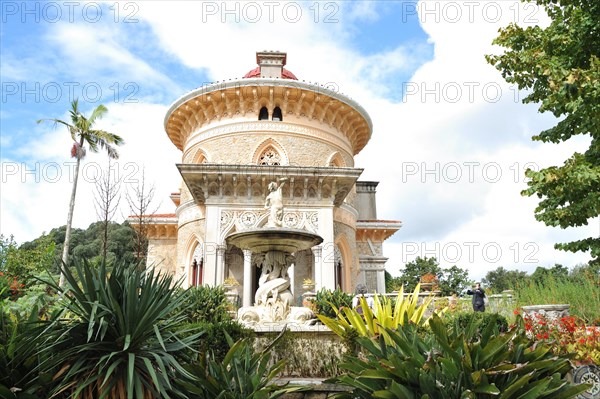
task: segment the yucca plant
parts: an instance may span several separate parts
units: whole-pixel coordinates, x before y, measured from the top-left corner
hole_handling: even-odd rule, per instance
[[[417,326],[409,324],[398,330],[386,330],[392,344],[386,343],[382,334],[377,341],[363,336],[357,340],[362,348],[361,356],[349,356],[347,361],[340,366],[348,372],[329,381],[346,385],[352,388],[351,392],[339,394],[337,398],[400,398],[404,399],[423,398],[455,399],[460,398],[484,399],[491,398],[507,399],[528,398],[566,399],[574,397],[587,389],[590,385],[572,385],[564,379],[565,375],[570,369],[569,356],[554,356],[549,345],[532,345],[521,326],[506,333],[500,333],[494,323],[490,324],[481,332],[477,332],[477,326],[473,324],[462,330],[457,324],[447,330],[442,320],[434,314],[429,322],[431,330],[424,334],[418,332]],[[476,335],[480,336],[478,340],[471,339]]]
[[[51,397],[61,397],[93,399],[112,398],[167,398],[181,394],[170,382],[175,378],[188,375],[175,356],[196,343],[202,333],[197,333],[180,337],[175,328],[183,319],[173,312],[184,298],[173,288],[173,277],[157,274],[154,270],[144,271],[136,265],[116,263],[110,273],[103,261],[96,270],[87,260],[74,262],[74,273],[62,265],[66,283],[64,290],[54,283],[53,287],[61,292],[65,308],[70,318],[55,317],[45,333],[48,337],[44,351],[52,354],[51,359],[43,364],[44,369],[53,370],[56,384]]]
[[[229,336],[228,340],[231,347],[222,361],[217,360],[214,355],[209,353],[202,357],[200,362],[195,364],[186,366],[190,374],[194,376],[193,380],[179,382],[182,388],[189,393],[191,397],[199,399],[275,399],[286,393],[303,390],[303,387],[285,386],[274,384],[273,380],[284,367],[284,360],[271,364],[270,350],[282,334],[266,348],[258,353],[254,350],[250,340],[244,338],[234,343]]]
[[[405,297],[402,288],[399,292],[394,304],[386,297],[373,296],[373,309],[369,307],[364,297],[359,298],[362,314],[356,309],[345,307],[338,309],[332,305],[337,318],[332,318],[322,315],[317,315],[320,321],[341,337],[347,337],[350,330],[354,329],[359,336],[374,337],[383,335],[386,342],[391,343],[391,339],[387,335],[387,329],[394,330],[410,322],[420,326],[427,322],[426,312],[433,300],[433,296],[429,296],[419,305],[419,297],[420,285],[418,284],[413,292]]]
[[[28,314],[21,317],[16,313],[7,311],[6,306],[8,299],[0,300],[0,399],[35,399],[46,396],[48,386],[51,382],[51,376],[39,371],[39,362],[41,358],[36,353],[42,340],[39,330],[43,328],[43,322],[38,319],[38,306],[31,307]]]

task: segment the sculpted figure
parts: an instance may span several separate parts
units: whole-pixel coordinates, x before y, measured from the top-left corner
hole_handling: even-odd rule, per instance
[[[274,303],[280,300],[286,305],[294,300],[289,288],[290,284],[287,271],[288,267],[293,263],[293,256],[284,253],[280,251],[272,251],[265,254],[264,260],[262,262],[262,271],[259,280],[259,287],[255,294],[255,301],[256,305]]]
[[[270,209],[269,217],[267,223],[267,227],[282,227],[283,215],[283,201],[282,188],[288,179],[286,178],[282,178],[278,180],[279,184],[277,182],[273,182],[269,183],[268,188],[270,192],[266,198],[265,203],[265,209]]]

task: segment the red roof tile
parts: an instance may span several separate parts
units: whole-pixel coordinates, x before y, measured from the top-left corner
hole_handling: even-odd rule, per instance
[[[296,76],[290,71],[284,68],[282,68],[282,78],[285,79],[298,80]],[[253,78],[260,77],[260,67],[256,67],[258,68],[253,69],[246,74],[243,78]]]

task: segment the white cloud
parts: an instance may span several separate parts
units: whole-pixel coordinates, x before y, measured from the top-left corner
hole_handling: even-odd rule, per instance
[[[495,69],[487,64],[483,56],[497,50],[491,44],[499,28],[513,21],[518,6],[523,17],[523,5],[511,2],[490,2],[500,10],[501,18],[496,22],[481,12],[452,24],[448,19],[450,8],[443,11],[447,5],[459,5],[464,17],[468,15],[468,3],[454,2],[421,1],[417,7],[423,27],[435,46],[434,59],[420,67],[407,85],[407,94],[402,104],[380,103],[375,107],[364,104],[373,117],[375,128],[374,137],[357,159],[366,169],[364,177],[381,181],[378,191],[379,215],[385,219],[395,217],[403,221],[404,226],[390,241],[384,252],[389,256],[388,271],[397,275],[401,265],[419,256],[436,256],[444,268],[454,264],[468,268],[472,278],[480,279],[489,271],[499,266],[530,269],[537,265],[551,265],[555,262],[570,266],[588,259],[588,255],[565,253],[553,249],[553,243],[594,235],[597,226],[565,231],[548,228],[534,219],[533,212],[538,199],[521,197],[519,192],[525,188],[523,172],[529,162],[542,166],[560,163],[574,151],[586,147],[586,138],[557,146],[532,142],[530,136],[557,123],[551,116],[537,114],[537,106],[520,104],[523,94],[508,86]],[[397,160],[393,162],[378,162],[382,159]],[[481,8],[484,3],[472,2]],[[539,9],[539,21],[544,19]]]
[[[2,191],[0,231],[4,234],[14,234],[18,242],[30,240],[51,229],[65,224],[74,173],[74,160],[69,157],[71,138],[64,129],[48,127],[20,148],[27,157],[19,161],[2,158]],[[116,104],[111,106],[106,118],[98,122],[98,127],[121,135],[127,144],[119,148],[120,157],[111,168],[124,179],[123,194],[128,184],[134,185],[141,180],[144,167],[147,183],[156,185],[155,204],[161,204],[159,212],[174,212],[174,207],[168,195],[179,188],[180,176],[174,164],[180,161],[180,154],[169,141],[162,127],[162,120],[167,106],[148,104]],[[93,154],[90,150],[82,163],[79,177],[73,226],[84,229],[97,219],[93,205],[95,179],[98,173],[104,173],[108,163],[106,153]],[[130,213],[124,194],[120,203],[120,210],[115,218],[121,220]]]
[[[423,64],[404,86],[390,80],[398,73],[406,73],[429,58],[428,48],[404,42],[400,36],[392,49],[364,56],[351,46],[353,28],[344,21],[337,24],[315,23],[307,2],[302,10],[303,17],[291,24],[291,14],[282,14],[283,2],[274,11],[272,22],[263,4],[260,21],[234,23],[231,19],[253,10],[248,9],[226,14],[224,9],[208,9],[209,4],[224,7],[225,2],[137,2],[139,23],[153,34],[152,43],[174,63],[205,72],[211,81],[240,77],[254,67],[256,50],[282,50],[288,52],[288,66],[299,78],[323,83],[332,82],[366,108],[375,123],[372,140],[357,158],[356,167],[365,167],[364,180],[378,180],[378,212],[381,219],[401,219],[405,225],[384,247],[389,271],[396,275],[402,264],[438,246],[450,251],[457,242],[464,252],[470,250],[464,243],[479,242],[478,259],[456,261],[459,266],[467,267],[474,279],[499,266],[528,268],[532,264],[523,261],[528,254],[545,266],[558,262],[570,266],[587,258],[551,249],[554,242],[590,235],[596,227],[556,232],[533,219],[536,198],[522,198],[524,164],[531,162],[547,165],[561,163],[572,151],[585,145],[585,140],[575,140],[573,144],[554,146],[530,142],[530,136],[555,123],[552,117],[538,114],[535,105],[524,106],[514,99],[516,94],[482,56],[499,50],[490,44],[500,28],[516,18],[522,23],[526,17],[542,19],[541,10],[532,10],[518,2],[464,2],[420,1],[417,7],[421,23],[435,49],[433,60]],[[174,209],[167,195],[178,188],[181,179],[174,165],[182,154],[169,142],[161,123],[168,104],[154,103],[112,104],[102,126],[123,136],[127,143],[121,150],[120,169],[137,177],[143,165],[149,178],[156,182],[156,200],[163,200],[161,212],[170,212]],[[99,26],[58,26],[51,41],[77,73],[119,74],[122,70],[137,74],[139,82],[172,93],[172,101],[184,93],[170,77],[129,49],[128,42],[130,31]],[[68,179],[56,183],[34,184],[12,180],[2,186],[2,232],[14,232],[19,240],[32,239],[42,231],[64,224],[70,190]],[[68,161],[69,135],[60,131],[40,130],[44,142],[30,141],[24,148],[31,156]],[[84,227],[94,220],[91,183],[85,181],[79,188],[74,225]],[[366,1],[339,14],[374,22],[386,9]],[[486,261],[480,249],[487,243],[497,243],[505,256],[497,262],[490,262],[492,244]],[[444,267],[452,265],[452,253],[437,253]],[[106,165],[105,156],[90,156],[88,161]],[[462,18],[451,13],[457,5]],[[462,177],[454,184],[456,169]],[[497,182],[494,175],[498,169],[502,174]],[[500,18],[493,16],[499,6]],[[247,3],[235,2],[241,8]]]

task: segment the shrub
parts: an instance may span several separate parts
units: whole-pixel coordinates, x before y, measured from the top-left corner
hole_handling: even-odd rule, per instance
[[[39,319],[47,320],[50,315],[53,311],[57,311],[61,309],[59,301],[59,297],[53,289],[48,284],[31,284],[24,292],[24,294],[17,299],[8,303],[8,307],[11,313],[15,314],[22,318],[26,318],[31,312],[33,308],[37,308]]]
[[[259,353],[255,352],[249,340],[243,339],[235,343],[229,338],[230,348],[223,360],[219,362],[213,355],[209,354],[202,358],[201,363],[185,366],[192,378],[175,382],[183,390],[199,399],[212,399],[216,398],[231,399],[262,399],[270,398],[274,399],[281,396],[285,393],[303,389],[296,387],[284,387],[273,384],[272,381],[283,367],[285,362],[281,361],[274,364],[270,362],[271,357],[270,353],[271,345]]]
[[[553,350],[556,354],[566,354],[571,353],[575,354],[575,358],[578,362],[590,364],[600,364],[600,332],[597,328],[591,327],[587,327],[584,321],[573,316],[567,316],[560,319],[549,319],[540,314],[536,314],[534,317],[524,316],[525,329],[534,341],[547,343],[552,346]]]
[[[479,335],[492,323],[496,332],[508,332],[508,319],[502,315],[494,313],[478,312],[469,311],[471,312],[462,312],[448,313],[444,319],[446,326],[449,327],[456,323],[458,327],[464,329],[468,327],[469,325],[474,324],[476,331],[476,335]]]
[[[494,323],[490,323],[480,334],[480,339],[475,339],[478,335],[476,325],[472,322],[465,330],[455,322],[449,330],[437,315],[433,315],[429,322],[431,331],[424,334],[419,334],[417,326],[409,324],[398,330],[386,330],[392,342],[387,344],[382,336],[375,340],[364,337],[357,339],[363,350],[360,356],[349,356],[347,361],[339,366],[347,373],[326,382],[340,383],[350,387],[353,391],[337,396],[341,398],[432,398],[447,399],[464,398],[483,399],[498,397],[503,399],[522,398],[570,398],[588,389],[589,385],[572,385],[563,379],[571,367],[567,356],[555,356],[548,345],[532,346],[522,327],[522,322],[508,333],[494,334]]]
[[[49,397],[48,389],[51,385],[51,374],[39,372],[39,363],[45,358],[36,353],[43,339],[40,334],[41,326],[37,318],[38,309],[34,306],[29,309],[29,313],[22,317],[17,314],[9,312],[6,306],[10,301],[6,299],[0,301],[0,398],[7,399],[32,399]]]
[[[176,312],[181,312],[185,319],[185,323],[197,323],[201,322],[212,323],[219,323],[231,320],[228,310],[229,304],[225,295],[225,292],[222,286],[212,287],[206,286],[190,287],[183,292],[183,300]]]
[[[433,300],[432,295],[425,299],[423,303],[419,304],[419,294],[420,284],[417,285],[413,293],[405,297],[402,288],[395,301],[374,294],[372,310],[364,297],[359,298],[362,314],[356,309],[345,307],[339,310],[331,306],[337,317],[335,319],[322,315],[317,315],[320,321],[341,337],[352,347],[350,340],[353,335],[372,337],[383,335],[386,342],[390,342],[386,334],[386,329],[394,330],[409,323],[415,324],[419,326],[423,325],[428,319],[425,314]],[[356,329],[356,334],[349,332]]]
[[[331,318],[337,317],[336,309],[340,309],[344,307],[351,307],[352,303],[352,296],[344,291],[337,289],[333,291],[323,288],[317,292],[316,298],[311,301],[314,303],[314,310],[317,315],[322,315]]]
[[[575,316],[580,317],[588,323],[591,323],[600,318],[600,278],[597,273],[589,272],[581,272],[565,278],[557,278],[550,274],[545,275],[541,277],[536,281],[532,280],[517,286],[516,293],[518,306],[549,304],[555,304],[562,303],[571,305],[571,313]]]
[[[24,284],[20,283],[16,277],[0,272],[0,300],[5,298],[9,298],[13,300],[17,299],[23,292]]]
[[[198,351],[201,357],[205,357],[210,353],[216,361],[222,361],[230,348],[227,337],[228,335],[234,342],[243,339],[249,339],[253,338],[254,334],[253,330],[246,328],[236,321],[230,320],[215,323],[203,322],[205,321],[189,324],[182,325],[184,331],[188,331],[187,335],[196,332],[203,332],[203,335],[193,349]]]

